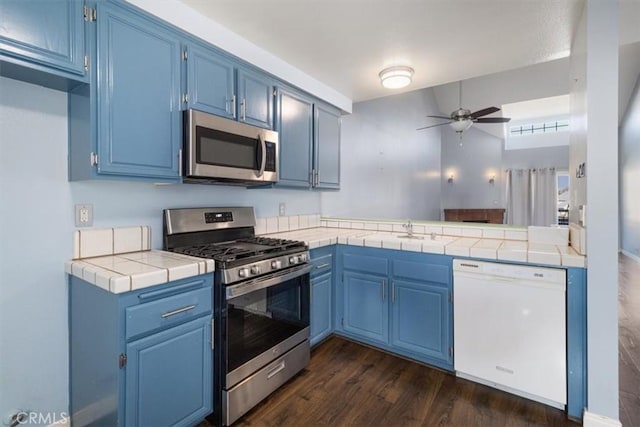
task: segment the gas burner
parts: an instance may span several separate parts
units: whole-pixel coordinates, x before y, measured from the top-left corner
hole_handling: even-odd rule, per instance
[[[228,284],[250,279],[263,275],[270,274],[308,263],[308,248],[304,242],[278,238],[254,236],[255,218],[253,208],[194,208],[186,209],[164,210],[164,249],[192,256],[211,259],[216,262],[216,271],[220,271],[221,283]]]

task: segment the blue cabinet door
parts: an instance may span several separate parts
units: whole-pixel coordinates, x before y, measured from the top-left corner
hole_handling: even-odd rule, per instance
[[[331,322],[332,312],[332,274],[331,272],[316,276],[311,278],[311,305],[310,328],[310,345],[314,345],[329,335],[332,330]]]
[[[180,77],[180,42],[178,36],[167,28],[144,16],[115,4],[100,2],[98,6],[97,34],[98,60],[98,173],[119,175],[166,178],[179,176],[179,151],[181,146]]]
[[[235,76],[234,63],[214,50],[194,44],[186,46],[187,73],[188,107],[228,118],[235,118],[236,101],[234,96],[235,92]]]
[[[340,185],[340,114],[338,110],[318,102],[314,107],[315,118],[314,123],[314,168],[317,175],[314,182],[314,188],[323,189],[339,189]]]
[[[276,129],[279,134],[279,180],[277,185],[295,187],[311,187],[313,128],[313,103],[311,99],[295,91],[280,87],[277,91],[277,124]]]
[[[237,114],[238,120],[257,126],[269,129],[273,129],[273,80],[266,75],[244,69],[238,69],[237,73],[238,101],[238,109]]]
[[[387,278],[378,276],[356,273],[349,271],[343,271],[343,331],[385,344],[388,342],[388,313],[387,290]]]
[[[84,75],[84,23],[83,12],[84,2],[76,0],[1,0],[0,5],[0,54],[80,75]]]
[[[126,385],[125,420],[126,426],[159,426],[163,425],[180,426],[194,425],[212,412],[213,399],[211,337],[210,316],[198,319],[127,344]]]
[[[418,354],[448,362],[452,362],[449,351],[450,343],[449,339],[450,319],[449,290],[444,286],[436,284],[422,283],[394,280],[391,285],[391,321],[392,325],[391,342],[392,346]]]

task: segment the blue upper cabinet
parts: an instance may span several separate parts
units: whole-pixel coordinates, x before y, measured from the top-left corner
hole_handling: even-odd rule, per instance
[[[183,58],[187,64],[187,95],[184,100],[189,108],[200,110],[224,117],[231,118],[236,118],[235,76],[234,63],[213,49],[193,43],[184,47]]]
[[[269,77],[263,74],[239,68],[237,72],[237,91],[238,105],[237,114],[238,120],[257,126],[270,129],[273,129],[273,80]]]
[[[0,5],[0,50],[2,54],[25,60],[60,70],[82,75],[84,71],[84,36],[83,1],[73,0],[1,0]]]
[[[180,174],[180,156],[182,120],[180,105],[181,76],[180,72],[181,44],[178,35],[146,16],[112,3],[99,2],[97,13],[97,53],[98,59],[97,82],[98,150],[97,170],[99,174],[154,178],[177,178]]]
[[[277,87],[277,96],[276,129],[279,133],[280,147],[280,174],[278,186],[299,187],[321,189],[339,189],[340,177],[340,116],[339,111],[325,104],[316,101],[292,89],[281,87]]]
[[[284,186],[309,188],[312,184],[313,112],[313,100],[298,92],[287,88],[277,87],[277,122],[276,129],[279,134],[279,178],[278,185]]]
[[[340,111],[320,102],[315,105],[314,128],[314,140],[315,144],[314,153],[314,167],[315,175],[314,188],[323,189],[339,189],[340,183]]]

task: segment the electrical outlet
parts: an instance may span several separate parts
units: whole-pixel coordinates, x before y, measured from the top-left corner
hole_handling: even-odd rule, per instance
[[[76,204],[75,207],[75,227],[89,227],[93,225],[93,206],[90,204]]]
[[[280,202],[279,205],[279,216],[285,216],[285,208],[286,206],[284,202]]]

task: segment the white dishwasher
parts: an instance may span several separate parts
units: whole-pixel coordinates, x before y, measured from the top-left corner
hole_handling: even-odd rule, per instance
[[[557,269],[454,259],[454,368],[458,376],[472,380],[562,409],[566,403],[566,272],[562,269]]]

